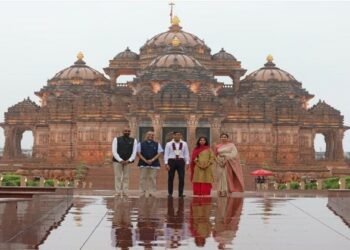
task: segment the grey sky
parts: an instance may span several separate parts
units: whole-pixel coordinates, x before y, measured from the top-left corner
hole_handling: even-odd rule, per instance
[[[311,105],[321,99],[337,109],[345,116],[345,124],[350,126],[350,107],[348,103],[350,63],[350,2],[269,2],[259,1],[255,2],[239,1],[176,1],[174,14],[179,15],[183,29],[202,38],[214,53],[223,47],[241,61],[243,66],[249,73],[263,66],[266,56],[271,53],[277,66],[291,73],[315,97]],[[73,64],[78,51],[83,51],[88,65],[102,72],[102,68],[108,66],[108,61],[128,46],[134,51],[138,52],[139,48],[151,37],[166,30],[169,25],[169,1],[72,1],[66,2],[21,1],[0,2],[0,79],[1,83],[0,106],[0,121],[3,122],[3,115],[7,108],[28,97],[38,102],[33,93],[46,84],[47,80],[60,70]],[[345,150],[350,152],[350,132],[347,131],[344,142]],[[4,143],[3,132],[0,128],[0,148]],[[25,138],[24,145],[31,140]]]

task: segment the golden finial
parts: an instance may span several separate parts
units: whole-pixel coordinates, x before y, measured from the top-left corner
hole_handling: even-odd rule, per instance
[[[77,59],[79,60],[83,60],[84,56],[83,52],[80,51],[77,55]]]
[[[273,61],[273,57],[270,53],[266,58],[267,62],[272,63]]]
[[[178,26],[180,22],[180,19],[176,16],[174,16],[171,21],[171,24],[174,25]]]
[[[179,39],[175,36],[172,41],[172,46],[176,47],[180,45],[181,43]]]

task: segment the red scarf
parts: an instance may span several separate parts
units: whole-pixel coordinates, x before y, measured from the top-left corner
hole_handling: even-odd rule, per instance
[[[183,144],[180,140],[179,149],[180,150],[182,150],[183,146]],[[174,150],[175,151],[176,150],[176,146],[174,141],[172,144],[173,151]],[[179,158],[179,155],[176,154],[176,160],[180,159]]]
[[[195,165],[195,161],[198,155],[203,151],[210,148],[208,147],[210,146],[205,145],[194,149],[192,153],[191,162],[191,180],[193,180],[194,171]]]

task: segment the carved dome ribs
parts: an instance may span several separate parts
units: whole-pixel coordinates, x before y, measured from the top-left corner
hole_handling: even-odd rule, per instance
[[[85,61],[83,61],[83,56],[80,52],[77,57],[78,59],[73,65],[60,71],[51,79],[48,82],[49,85],[60,85],[68,83],[71,84],[84,84],[84,83],[97,85],[108,84],[109,80],[100,72],[86,65]]]
[[[130,50],[128,46],[125,51],[121,52],[114,57],[114,60],[137,60],[139,59],[139,55],[136,53]]]
[[[222,48],[219,52],[213,55],[212,58],[215,61],[237,61],[235,57],[231,54],[227,52]]]
[[[179,22],[172,22],[172,25],[170,26],[168,31],[158,34],[154,36],[145,43],[140,49],[140,60],[148,60],[156,57],[162,54],[164,50],[169,45],[170,45],[175,38],[179,40],[179,42],[183,47],[185,52],[195,57],[199,57],[203,59],[210,60],[211,58],[210,52],[210,48],[206,45],[204,41],[199,38],[195,35],[188,32],[183,31],[181,25],[180,27]]]
[[[152,61],[149,67],[163,67],[165,68],[170,67],[175,65],[178,66],[185,68],[203,67],[197,60],[192,57],[189,56],[184,54],[167,54],[162,56],[161,56]]]

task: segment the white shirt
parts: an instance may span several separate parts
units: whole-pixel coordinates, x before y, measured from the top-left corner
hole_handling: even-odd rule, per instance
[[[176,150],[179,150],[180,144],[181,143],[183,144],[182,149],[179,153],[179,158],[184,158],[186,164],[189,164],[190,162],[189,151],[188,146],[186,142],[181,140],[179,142],[175,142],[174,139],[166,144],[164,154],[164,163],[167,164],[168,164],[168,159],[176,159],[176,153],[173,148],[172,144],[175,143],[175,146]]]
[[[123,160],[119,155],[117,151],[118,142],[116,136],[113,140],[112,145],[112,153],[115,159],[119,162],[123,161]],[[132,153],[130,157],[127,161],[132,162],[134,161],[136,157],[137,141],[138,140],[134,139],[133,149]]]

